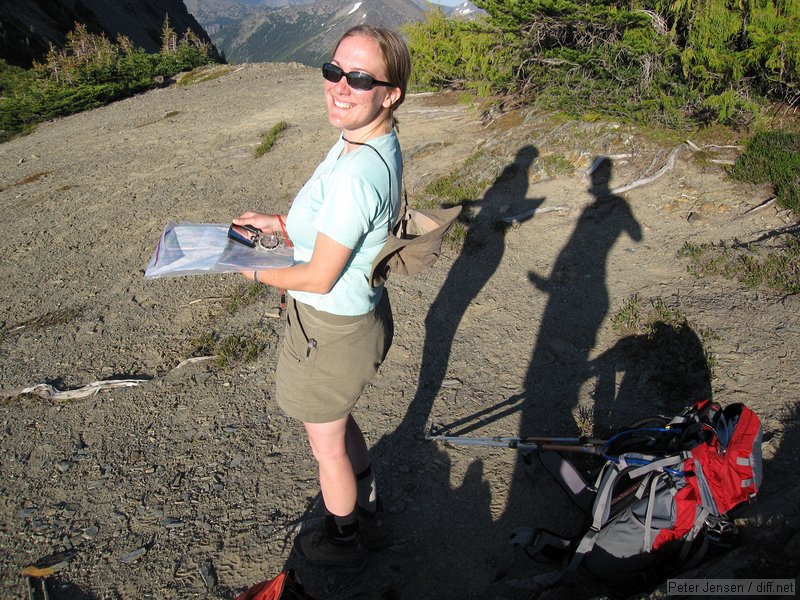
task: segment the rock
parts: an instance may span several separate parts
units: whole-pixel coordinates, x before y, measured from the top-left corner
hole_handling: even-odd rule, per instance
[[[147,553],[147,549],[141,546],[140,548],[122,555],[118,558],[118,562],[125,564],[129,564],[134,562],[141,558]]]

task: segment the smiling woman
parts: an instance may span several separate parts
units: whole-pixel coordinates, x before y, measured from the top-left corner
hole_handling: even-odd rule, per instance
[[[330,124],[342,131],[339,139],[297,195],[287,216],[248,212],[233,220],[236,225],[249,225],[267,234],[284,230],[294,245],[294,266],[256,272],[245,276],[289,292],[287,329],[276,372],[276,399],[285,413],[303,423],[317,463],[326,516],[323,528],[300,533],[294,547],[311,565],[361,567],[367,562],[366,548],[378,548],[389,542],[365,437],[350,412],[383,361],[393,340],[393,321],[387,293],[382,283],[373,287],[369,279],[373,261],[387,241],[388,233],[399,214],[403,169],[401,151],[395,131],[394,111],[403,102],[411,68],[408,49],[399,34],[382,27],[363,25],[348,30],[339,41],[329,62],[322,67],[324,97]]]
[[[363,143],[375,137],[388,134],[393,126],[391,115],[393,106],[400,100],[401,93],[400,88],[389,83],[385,83],[388,77],[378,45],[372,39],[362,36],[347,36],[341,40],[332,59],[332,68],[329,68],[325,83],[325,93],[329,121],[334,127],[343,128],[347,153],[356,147],[350,142]],[[328,76],[339,74],[338,78]]]

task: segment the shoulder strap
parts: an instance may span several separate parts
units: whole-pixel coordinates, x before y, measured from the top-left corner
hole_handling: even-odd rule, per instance
[[[386,161],[379,151],[371,144],[364,142],[357,142],[349,140],[342,135],[343,140],[348,143],[360,146],[365,146],[372,149],[377,155],[386,167],[389,179],[389,193],[392,194],[392,181],[391,170]],[[407,211],[407,196],[404,189],[400,200],[401,204],[398,216],[398,222],[402,221],[402,215],[405,215]],[[389,235],[392,235],[393,225],[391,216],[388,220]]]
[[[538,457],[545,468],[567,492],[570,498],[585,514],[589,514],[597,491],[595,487],[588,484],[581,473],[575,467],[573,463],[556,451],[548,450],[539,450]]]

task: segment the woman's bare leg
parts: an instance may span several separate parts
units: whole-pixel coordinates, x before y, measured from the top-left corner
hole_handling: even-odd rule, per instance
[[[304,423],[312,451],[318,463],[321,493],[327,510],[335,516],[343,517],[351,514],[355,509],[357,496],[355,471],[349,454],[347,444],[349,416],[329,423]]]

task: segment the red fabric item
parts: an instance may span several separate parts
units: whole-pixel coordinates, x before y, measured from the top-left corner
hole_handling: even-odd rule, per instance
[[[293,577],[290,571],[284,570],[279,575],[272,579],[258,583],[253,586],[238,596],[235,600],[280,600],[287,582],[293,582]]]
[[[698,508],[700,505],[700,495],[696,485],[696,478],[692,477],[681,490],[680,489],[674,497],[675,507],[675,520],[673,528],[665,528],[660,531],[652,543],[652,550],[656,550],[670,543],[681,540],[693,528],[698,512]]]

